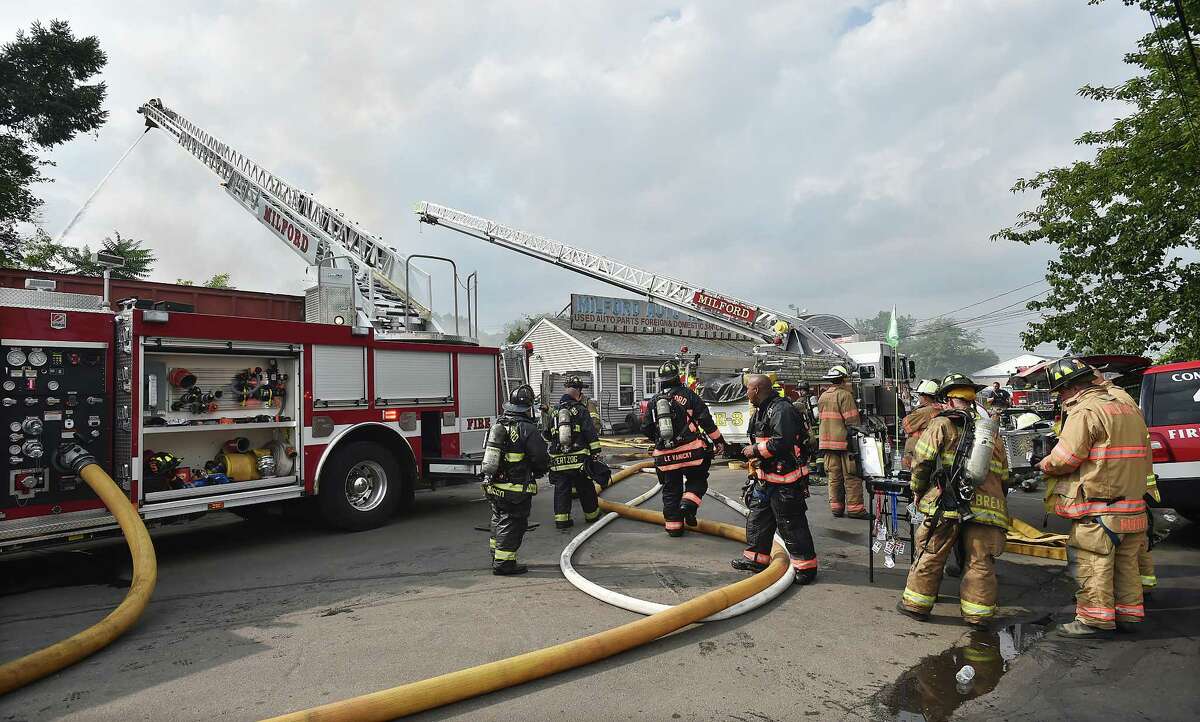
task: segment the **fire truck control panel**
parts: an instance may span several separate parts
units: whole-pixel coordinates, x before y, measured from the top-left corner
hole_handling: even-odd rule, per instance
[[[61,444],[77,441],[86,446],[104,466],[110,464],[112,443],[110,380],[107,376],[107,345],[102,343],[62,343],[5,339],[0,347],[4,372],[0,385],[0,423],[6,436],[2,473],[5,506],[29,503],[50,504],[95,497],[75,474],[59,472],[51,463]]]

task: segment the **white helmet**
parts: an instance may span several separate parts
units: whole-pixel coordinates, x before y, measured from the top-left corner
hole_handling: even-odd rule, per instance
[[[1018,430],[1023,430],[1028,429],[1043,421],[1038,414],[1030,412],[1025,412],[1018,416],[1015,422],[1015,428]]]
[[[843,365],[835,365],[826,372],[823,377],[825,379],[836,379],[844,377],[849,377],[849,372]]]
[[[935,381],[928,379],[926,379],[921,381],[916,390],[918,394],[930,396],[936,396],[939,391],[939,384]]]

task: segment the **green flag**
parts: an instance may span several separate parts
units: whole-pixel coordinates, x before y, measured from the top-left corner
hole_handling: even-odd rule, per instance
[[[893,307],[887,333],[886,340],[887,343],[894,348],[898,348],[899,338],[899,333],[895,305]]]

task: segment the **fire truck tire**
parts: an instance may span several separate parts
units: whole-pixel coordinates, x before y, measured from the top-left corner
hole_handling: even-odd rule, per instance
[[[351,531],[371,529],[383,525],[396,511],[401,501],[405,484],[396,458],[379,444],[369,441],[354,441],[339,447],[327,461],[322,471],[318,496],[322,515],[326,522],[335,527]]]

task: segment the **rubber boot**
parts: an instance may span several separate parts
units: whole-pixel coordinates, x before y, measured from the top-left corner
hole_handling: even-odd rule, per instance
[[[904,607],[902,603],[898,602],[895,609],[900,613],[913,619],[924,622],[929,620],[930,615],[927,613],[921,613]]]
[[[505,560],[493,566],[492,573],[498,576],[502,576],[517,575],[526,573],[529,569],[524,565],[520,564],[513,560]]]
[[[1125,622],[1117,619],[1116,624],[1116,629],[1118,632],[1135,634],[1141,631],[1141,623]]]
[[[766,568],[766,566],[749,560],[743,557],[739,557],[732,560],[730,563],[732,568],[742,571],[757,573],[760,572]]]
[[[817,570],[806,570],[797,572],[794,579],[794,584],[801,586],[813,583],[817,577]]]
[[[681,506],[681,511],[685,525],[689,527],[696,527],[698,523],[696,515],[697,509],[689,505]]]
[[[555,521],[556,529],[563,530],[573,527],[574,523],[573,519],[569,519],[565,521]]]
[[[671,537],[681,537],[684,535],[684,531],[681,529],[679,530],[667,530],[667,534]]]
[[[844,510],[839,510],[831,509],[831,513],[833,517],[837,518],[841,518],[845,516]]]
[[[1089,626],[1077,620],[1068,623],[1060,625],[1054,630],[1057,636],[1069,638],[1088,638],[1103,639],[1110,638],[1112,634],[1112,630],[1101,629]]]
[[[856,512],[848,512],[844,515],[848,518],[854,519],[865,520],[870,518],[866,511]],[[835,514],[835,516],[841,516],[841,514]]]

